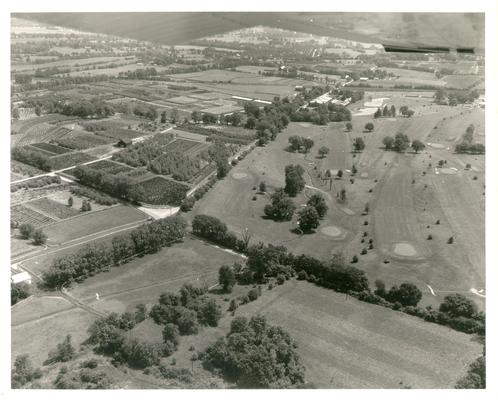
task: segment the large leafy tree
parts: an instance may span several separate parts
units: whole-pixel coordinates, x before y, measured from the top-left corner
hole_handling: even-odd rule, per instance
[[[308,232],[319,227],[319,215],[316,209],[312,206],[309,205],[302,209],[299,213],[298,219],[299,225],[303,232]]]
[[[285,166],[285,186],[284,190],[289,196],[294,197],[301,191],[305,188],[305,181],[303,177],[304,171],[303,167],[299,165],[291,165],[293,164]]]
[[[227,380],[235,382],[240,388],[289,388],[298,386],[304,383],[304,367],[301,363],[296,350],[297,346],[288,333],[280,327],[269,325],[263,316],[254,316],[249,322],[243,317],[236,318],[232,323],[231,330],[227,335],[208,347],[203,356],[204,367],[221,371]]]
[[[477,311],[477,307],[475,303],[464,295],[457,293],[453,293],[455,294],[450,294],[445,297],[438,310],[445,313],[454,318],[458,317],[462,317],[471,318]]]
[[[277,189],[271,196],[271,204],[266,205],[264,209],[265,215],[275,220],[283,220],[287,221],[291,220],[294,213],[296,207],[291,199],[286,194],[283,189]]]
[[[324,198],[321,194],[313,194],[309,199],[307,203],[308,206],[311,206],[315,208],[320,218],[324,217],[328,209],[328,207]]]

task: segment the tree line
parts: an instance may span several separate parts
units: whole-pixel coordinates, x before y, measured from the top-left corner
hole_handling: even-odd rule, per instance
[[[244,282],[265,282],[271,277],[288,274],[293,275],[297,274],[299,279],[305,279],[311,282],[338,292],[346,293],[362,301],[368,302],[417,316],[427,321],[445,325],[462,332],[469,333],[485,334],[485,316],[483,312],[478,312],[475,303],[461,294],[451,294],[446,297],[437,311],[430,306],[423,308],[417,306],[422,296],[420,291],[414,284],[407,282],[399,286],[386,291],[385,286],[380,280],[376,282],[376,290],[372,291],[364,271],[349,265],[342,255],[334,255],[330,261],[323,261],[304,254],[296,255],[290,252],[283,246],[259,243],[251,246],[247,243],[243,243],[234,233],[229,231],[226,225],[215,217],[203,215],[196,215],[192,224],[194,234],[198,236],[243,253],[248,256],[246,265],[236,276]],[[201,224],[203,229],[198,229]]]

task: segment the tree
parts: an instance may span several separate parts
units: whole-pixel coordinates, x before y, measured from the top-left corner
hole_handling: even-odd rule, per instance
[[[174,347],[176,349],[180,342],[180,335],[178,327],[174,324],[173,323],[169,323],[164,326],[162,333],[163,339],[165,343],[167,342],[171,343]]]
[[[235,274],[232,267],[231,267],[227,265],[224,265],[220,267],[219,272],[219,283],[222,287],[225,292],[229,293],[233,290],[232,289],[236,282]]]
[[[341,179],[343,176],[343,172],[342,170],[338,170],[337,175],[336,173],[337,178]]]
[[[313,147],[314,143],[314,141],[312,139],[308,138],[304,138],[303,140],[303,144],[306,153]]]
[[[394,138],[389,136],[385,136],[382,141],[382,142],[384,145],[386,150],[390,150],[393,147],[395,140]]]
[[[474,135],[475,128],[473,124],[472,124],[467,127],[464,136],[463,134],[463,138],[464,142],[466,142],[470,144],[472,142]]]
[[[346,126],[346,130],[349,131],[351,131],[353,128],[353,126],[351,122],[347,122],[345,126]]]
[[[221,158],[216,161],[217,171],[217,178],[219,179],[223,179],[228,173],[230,169],[230,167],[227,160],[223,158]]]
[[[321,194],[313,194],[309,199],[307,203],[308,206],[310,206],[314,207],[318,214],[320,218],[324,217],[328,209],[328,207],[324,198]]]
[[[391,117],[395,117],[396,115],[396,109],[394,105],[392,105],[390,111]]]
[[[317,211],[313,206],[308,205],[298,213],[298,221],[300,229],[304,231],[304,232],[308,232],[315,229],[319,226],[319,215]]]
[[[382,117],[382,112],[380,108],[379,108],[374,112],[373,117],[376,119]]]
[[[389,110],[387,106],[388,105],[385,105],[382,111],[382,116],[384,117],[388,117],[389,115]]]
[[[398,133],[395,135],[393,147],[396,151],[400,152],[404,152],[408,147],[410,142],[408,136],[402,133]]]
[[[22,239],[27,239],[31,238],[35,230],[34,226],[28,223],[24,223],[19,226],[19,230]]]
[[[271,204],[266,205],[264,209],[265,215],[277,221],[282,220],[288,221],[291,220],[294,213],[296,207],[292,201],[288,196],[283,189],[277,189],[271,196]]]
[[[24,283],[19,283],[17,284],[11,283],[11,305],[15,304],[19,301],[28,297],[29,297],[30,293],[30,287],[28,284]]]
[[[170,115],[170,119],[173,124],[177,123],[177,122],[179,118],[179,113],[178,109],[174,108],[173,108]]]
[[[284,191],[291,197],[295,197],[298,193],[304,189],[305,185],[305,181],[303,177],[304,169],[299,165],[291,165],[293,164],[285,166],[285,186]]]
[[[369,131],[370,132],[374,130],[374,124],[372,122],[368,122],[365,126],[365,130]]]
[[[166,111],[162,111],[164,112],[161,112],[160,118],[160,122],[163,124],[167,122],[167,116]]]
[[[288,141],[292,150],[294,151],[298,151],[303,144],[303,139],[301,136],[293,135],[288,138]]]
[[[196,110],[191,113],[191,119],[196,123],[200,122],[202,119],[202,114],[200,113],[201,112]]]
[[[58,344],[56,348],[49,352],[49,357],[43,364],[46,365],[52,364],[58,362],[66,362],[74,358],[76,354],[75,350],[71,342],[71,335],[67,335],[63,342]]]
[[[33,244],[37,245],[41,245],[45,244],[47,240],[47,236],[43,231],[42,229],[37,229],[32,233]]]
[[[18,118],[19,120],[20,116],[19,109],[16,107],[15,106],[12,110],[12,118],[17,120]]]
[[[40,105],[36,105],[34,110],[36,115],[39,116],[40,116],[42,112],[42,107],[41,109]]]
[[[419,140],[414,140],[411,146],[415,151],[417,153],[425,148],[425,144],[423,143]]]
[[[261,181],[259,185],[259,190],[261,193],[265,193],[267,188],[266,189],[266,185],[265,181]]]
[[[365,143],[362,137],[356,137],[353,142],[353,146],[355,150],[355,151],[360,152],[365,149]]]
[[[446,296],[440,306],[438,311],[448,314],[451,318],[461,317],[472,318],[477,311],[477,307],[474,302],[463,295],[458,293],[454,293]]]
[[[393,286],[389,291],[386,296],[387,300],[393,303],[398,302],[403,306],[416,306],[422,297],[422,293],[417,286],[411,283],[402,283],[399,287]]]
[[[458,381],[455,387],[457,389],[486,389],[486,366],[485,355],[482,355],[473,362],[472,362],[467,370],[467,374],[462,378]]]
[[[329,147],[323,146],[318,149],[318,153],[321,158],[324,158],[330,151]]]
[[[73,205],[73,198],[71,195],[68,199],[68,207],[72,207]]]

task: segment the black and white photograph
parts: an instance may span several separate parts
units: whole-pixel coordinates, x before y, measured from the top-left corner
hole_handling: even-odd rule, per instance
[[[491,398],[486,379],[486,355],[496,347],[485,338],[496,312],[486,299],[497,287],[486,269],[486,251],[495,252],[485,230],[493,224],[486,184],[496,185],[496,175],[486,163],[487,138],[496,133],[494,102],[490,106],[486,84],[492,81],[496,96],[497,71],[488,70],[488,59],[497,55],[488,42],[489,13],[481,1],[472,9],[403,11],[365,7],[350,11],[335,10],[334,4],[322,4],[323,10],[294,10],[291,4],[276,10],[205,10],[200,2],[188,10],[171,10],[166,4],[134,11],[109,2],[108,9],[18,7],[4,12],[3,81],[4,221],[5,291],[5,393],[32,397],[42,389],[110,389],[149,390],[173,397],[175,389],[304,389],[340,398],[345,391],[322,392],[317,389],[396,389],[397,398],[405,398],[401,389],[452,389],[439,398]],[[280,390],[268,396],[287,396]]]

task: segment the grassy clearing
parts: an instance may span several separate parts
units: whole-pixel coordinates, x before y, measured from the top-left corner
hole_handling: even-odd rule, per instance
[[[183,242],[164,249],[156,254],[147,255],[94,277],[89,278],[85,282],[75,285],[71,292],[75,296],[88,302],[94,307],[102,310],[122,312],[140,303],[144,303],[150,305],[156,302],[160,294],[166,291],[177,291],[185,282],[205,283],[209,286],[217,283],[219,267],[224,264],[230,264],[243,261],[240,257],[215,248],[195,239],[186,238]],[[99,293],[100,301],[95,301],[95,293]]]

